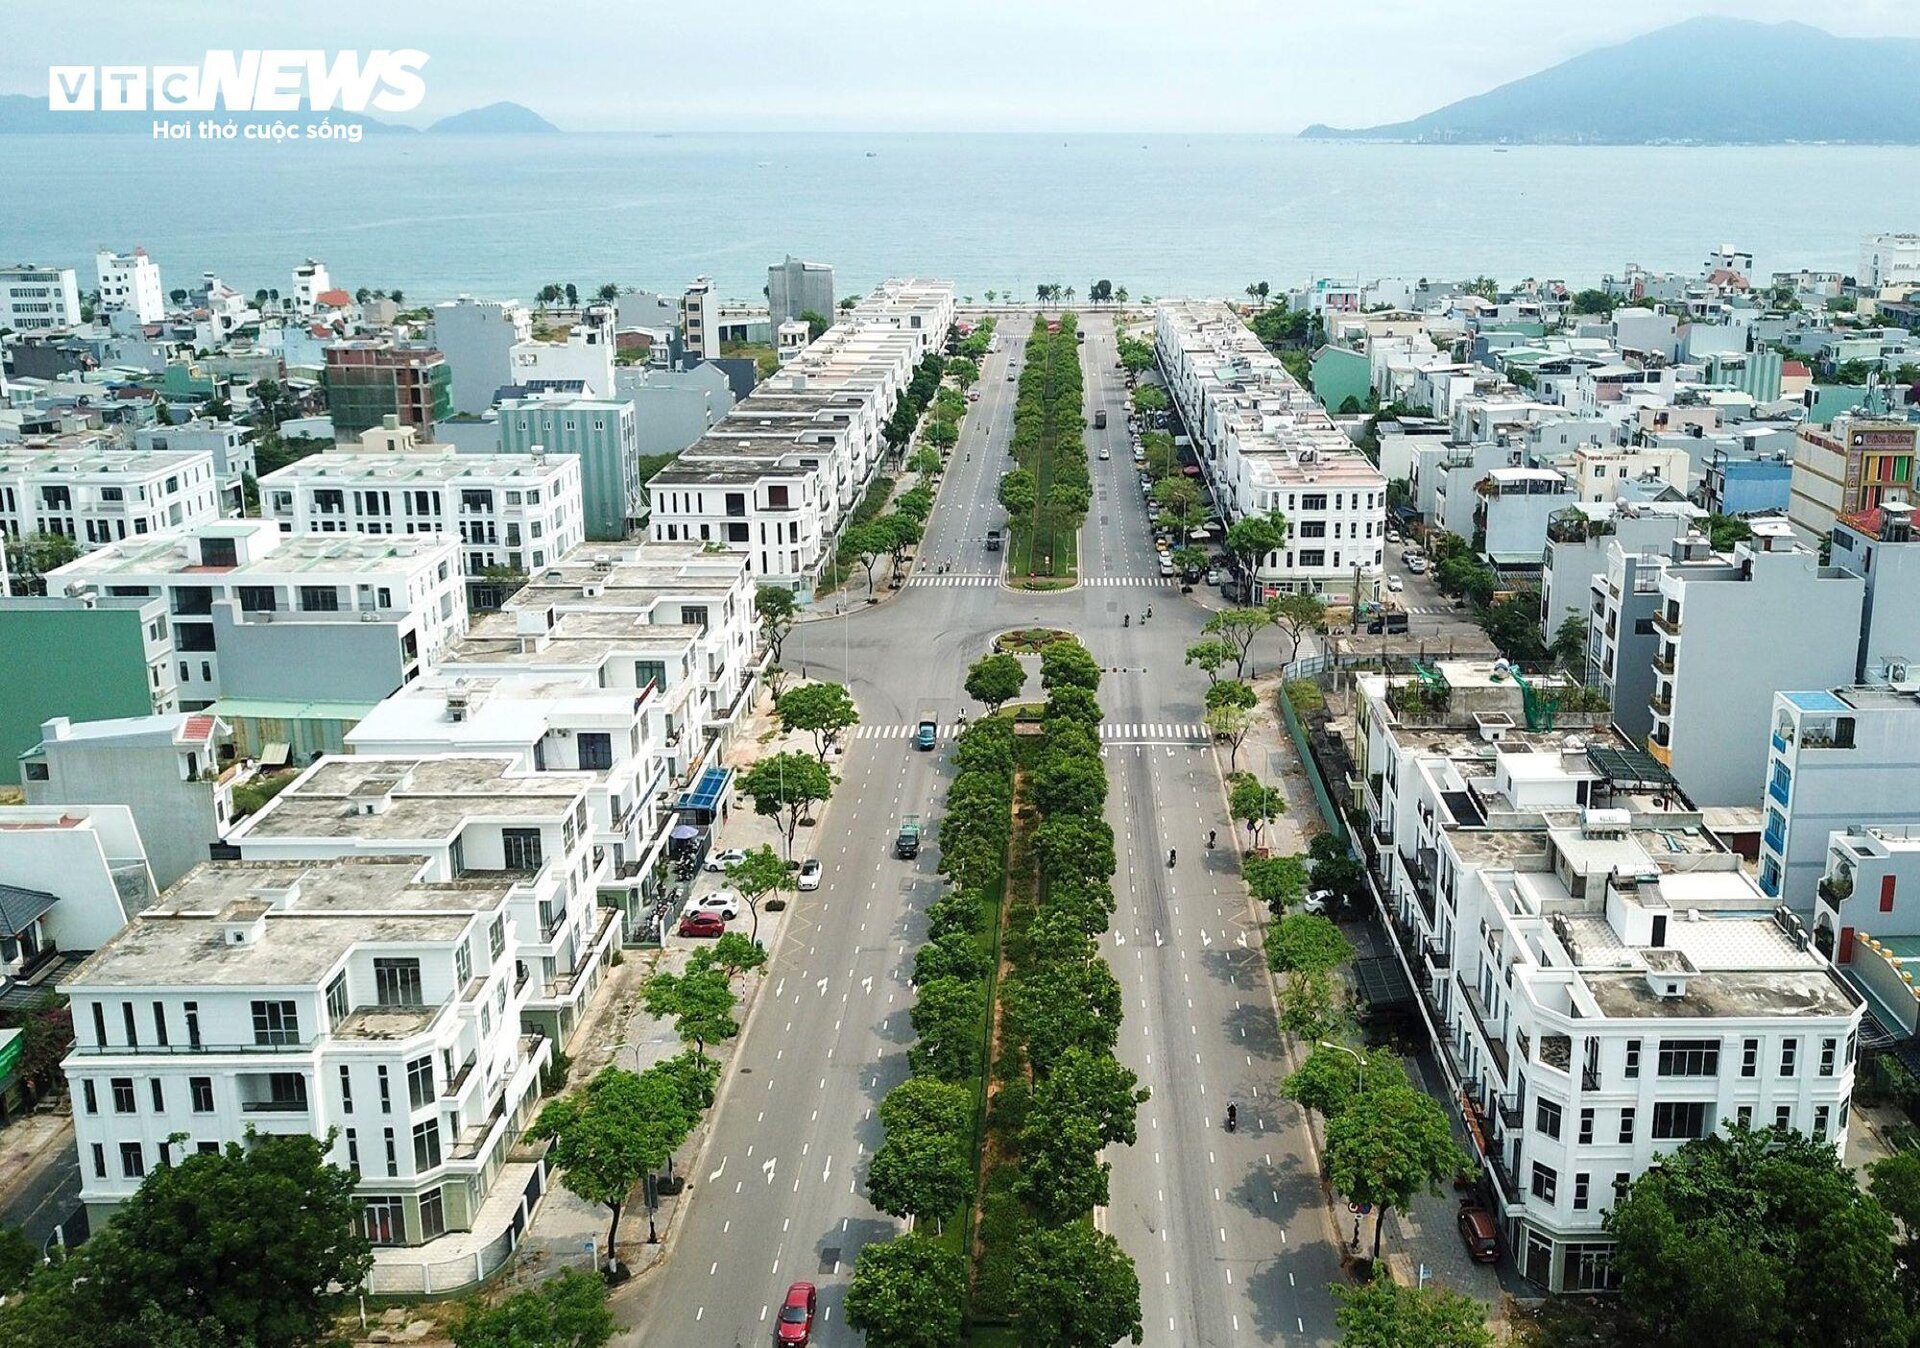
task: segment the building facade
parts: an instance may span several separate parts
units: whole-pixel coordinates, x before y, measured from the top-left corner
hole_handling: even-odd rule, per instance
[[[24,334],[76,327],[81,321],[79,290],[75,271],[70,268],[55,268],[19,265],[0,268],[0,327]]]
[[[132,451],[101,448],[48,450],[27,442],[0,448],[0,531],[16,539],[42,533],[69,537],[83,551],[112,543],[210,523],[222,517],[224,500],[212,454],[206,451]]]
[[[1824,428],[1810,423],[1800,428],[1794,450],[1790,516],[1796,527],[1811,538],[1827,535],[1839,517],[1873,510],[1889,502],[1911,502],[1914,493],[1916,442],[1920,437],[1920,425],[1844,412]]]
[[[96,254],[96,267],[101,308],[110,313],[124,313],[132,322],[142,325],[158,323],[166,316],[166,299],[159,269],[143,248],[136,247],[131,253],[121,254],[103,249]]]
[[[500,448],[504,453],[570,455],[579,460],[585,537],[594,541],[624,541],[637,524],[643,509],[639,468],[638,420],[632,402],[567,395],[551,395],[503,402],[499,410]]]
[[[452,375],[443,355],[436,350],[398,347],[383,339],[334,343],[326,347],[323,381],[336,438],[349,443],[368,430],[380,428],[390,416],[431,440],[434,425],[452,415]]]
[[[531,313],[517,301],[476,300],[466,295],[438,305],[433,310],[433,346],[442,353],[451,372],[450,405],[452,415],[476,416],[490,408],[499,389],[514,382],[512,352],[515,345],[532,340]]]
[[[771,324],[777,329],[784,322],[801,320],[810,311],[832,320],[835,310],[834,268],[828,264],[798,260],[788,254],[783,261],[768,268],[768,309]]]

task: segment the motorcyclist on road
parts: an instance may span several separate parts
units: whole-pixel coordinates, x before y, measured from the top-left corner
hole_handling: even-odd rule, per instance
[[[1123,627],[1130,627],[1131,616],[1130,612],[1123,616]]]
[[[1176,853],[1174,849],[1170,848],[1168,854],[1167,865],[1170,870],[1175,866],[1176,858]]]
[[[1229,1132],[1237,1131],[1237,1106],[1230,1102],[1226,1110],[1226,1127]]]
[[[1215,845],[1217,835],[1217,831],[1213,830],[1209,830],[1206,843],[1207,849],[1211,850]]]

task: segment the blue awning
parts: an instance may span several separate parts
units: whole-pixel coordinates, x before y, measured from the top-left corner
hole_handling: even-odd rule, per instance
[[[703,811],[709,813],[715,812],[729,785],[733,774],[733,768],[709,767],[703,771],[693,787],[680,795],[676,808],[681,811]]]

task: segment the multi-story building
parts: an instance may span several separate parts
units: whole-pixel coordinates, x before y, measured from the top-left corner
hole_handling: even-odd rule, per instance
[[[41,742],[20,757],[21,776],[29,806],[119,805],[130,810],[158,888],[166,889],[209,856],[233,815],[232,791],[247,775],[243,764],[222,762],[230,729],[211,713],[175,713],[74,723],[66,717],[51,718],[43,727]]]
[[[450,402],[453,415],[476,416],[491,407],[497,390],[514,382],[512,353],[515,346],[532,340],[531,313],[517,301],[476,300],[464,295],[453,301],[440,304],[433,309],[432,345],[443,355],[451,372]]]
[[[681,305],[681,326],[684,350],[688,360],[709,360],[720,356],[719,298],[710,277],[700,275],[684,292]]]
[[[1795,541],[1787,524],[1776,519],[1754,522],[1754,538],[1738,543],[1731,554],[1714,553],[1701,535],[1684,535],[1638,584],[1653,583],[1659,602],[1649,621],[1652,631],[1626,630],[1616,617],[1610,629],[1605,604],[1595,620],[1616,664],[1649,662],[1653,674],[1647,749],[1700,806],[1753,805],[1764,790],[1767,743],[1774,693],[1781,688],[1830,687],[1852,682],[1860,637],[1865,588],[1860,578],[1840,568],[1820,565],[1818,554]],[[1613,564],[1623,554],[1611,551],[1604,599],[1618,602],[1613,588],[1626,583]]]
[[[1803,916],[1813,915],[1818,882],[1828,869],[1829,835],[1857,827],[1920,827],[1920,797],[1912,790],[1920,753],[1920,670],[1914,679],[1898,685],[1847,686],[1775,693],[1765,778],[1765,825],[1757,863],[1761,889]]]
[[[1623,487],[1632,482],[1656,481],[1673,485],[1684,495],[1689,489],[1690,459],[1685,450],[1654,447],[1608,447],[1576,448],[1568,474],[1578,500],[1591,504],[1620,498]]]
[[[500,448],[504,453],[570,455],[579,459],[585,534],[590,541],[620,541],[627,538],[644,512],[639,471],[638,419],[632,402],[572,395],[547,395],[502,402],[498,416]]]
[[[133,322],[141,325],[159,323],[166,315],[166,302],[159,268],[142,248],[136,247],[130,254],[120,254],[101,249],[95,256],[101,309],[111,313],[124,313]]]
[[[206,451],[142,452],[101,448],[47,449],[29,441],[0,447],[0,530],[16,539],[37,533],[65,535],[83,550],[209,523],[222,516],[222,495],[212,455]]]
[[[1866,608],[1854,678],[1863,682],[1909,683],[1920,676],[1920,541],[1915,538],[1913,503],[1892,500],[1877,508],[1839,517],[1830,534],[1832,564],[1863,578]]]
[[[568,1044],[605,972],[608,953],[620,943],[620,912],[597,905],[598,890],[609,877],[610,857],[592,840],[591,772],[520,771],[508,756],[327,756],[308,769],[269,803],[229,832],[227,842],[244,860],[282,862],[381,857],[426,858],[423,878],[446,883],[477,876],[505,882],[505,910],[518,946],[516,982],[531,982],[518,1016],[523,1028]]]
[[[1849,413],[1834,416],[1830,425],[1804,424],[1799,431],[1793,457],[1790,517],[1795,526],[1811,538],[1830,534],[1838,517],[1869,511],[1889,502],[1912,501],[1915,483],[1916,440],[1920,437],[1920,424]]]
[[[515,1152],[517,1137],[530,1121],[553,1049],[528,1011],[542,990],[527,973],[531,948],[545,945],[522,897],[533,877],[499,853],[500,823],[460,825],[454,827],[492,845],[491,866],[449,867],[445,858],[327,855],[201,866],[103,946],[61,983],[74,1012],[75,1044],[67,1058],[83,1203],[104,1218],[172,1157],[244,1142],[250,1132],[332,1136],[330,1162],[359,1176],[363,1234],[377,1246],[418,1246],[449,1232],[472,1230],[491,1192],[517,1192],[537,1166]],[[328,764],[309,776],[338,773]]]
[[[157,889],[133,817],[124,805],[90,804],[82,805],[0,807],[0,887],[7,895],[0,907],[0,996],[12,1003],[50,994],[70,967],[107,942],[152,901]]]
[[[1611,1286],[1606,1213],[1639,1175],[1666,1153],[1733,1123],[1798,1131],[1844,1151],[1863,1007],[1790,915],[1773,908],[1661,767],[1592,717],[1563,715],[1552,732],[1540,712],[1545,688],[1520,689],[1504,667],[1443,661],[1416,681],[1365,674],[1358,679],[1362,780],[1378,895],[1451,1087],[1457,1092],[1508,1243],[1527,1278],[1558,1292]]]
[[[432,349],[399,347],[384,339],[341,342],[326,346],[323,381],[336,438],[349,443],[368,430],[378,428],[391,416],[430,439],[436,424],[452,415],[451,372],[442,354]]]
[[[1868,236],[1863,242],[1860,269],[1856,279],[1859,286],[1870,291],[1885,289],[1920,288],[1920,234],[1884,232]]]
[[[326,451],[297,461],[267,476],[260,485],[264,513],[286,534],[458,535],[461,563],[476,607],[492,607],[480,590],[500,587],[504,575],[521,575],[559,559],[583,540],[580,460],[567,454],[459,454],[453,447],[421,443],[412,428],[390,425],[363,433],[358,451]]]
[[[1689,503],[1624,504],[1617,501],[1572,505],[1552,516],[1547,526],[1541,576],[1541,633],[1550,644],[1568,617],[1585,617],[1592,612],[1594,583],[1605,578],[1609,546],[1616,542],[1626,553],[1667,552],[1675,538],[1691,530],[1702,509]]]
[[[197,418],[180,424],[144,426],[134,430],[135,448],[151,452],[207,452],[212,455],[214,471],[221,490],[221,513],[232,518],[245,514],[245,478],[257,475],[253,428],[224,420]]]
[[[835,311],[834,268],[828,264],[798,260],[788,254],[783,262],[769,267],[767,293],[770,322],[776,329],[784,322],[800,320],[810,311],[830,319]]]
[[[507,382],[512,386],[569,388],[601,399],[612,395],[616,347],[614,309],[604,304],[584,308],[561,341],[527,339],[514,345],[510,353],[511,378]]]
[[[309,257],[294,268],[292,274],[293,287],[289,297],[289,303],[293,310],[302,315],[312,315],[321,304],[320,297],[335,288],[325,265]]]
[[[75,327],[81,322],[80,302],[76,274],[72,268],[52,268],[21,264],[0,269],[0,327],[22,334]]]
[[[1503,467],[1492,469],[1474,485],[1473,538],[1478,540],[1480,556],[1504,575],[1534,575],[1541,569],[1550,521],[1579,499],[1567,475],[1551,468]]]
[[[107,545],[49,573],[48,593],[76,598],[166,599],[180,708],[200,711],[222,696],[292,698],[370,703],[420,674],[446,643],[466,629],[467,613],[455,540],[438,536],[284,535],[271,519],[215,523],[154,538]]]
[[[1259,560],[1249,580],[1256,600],[1285,592],[1347,594],[1366,589],[1383,564],[1387,480],[1224,302],[1163,302],[1156,310],[1156,344],[1162,371],[1188,429],[1216,507],[1228,522],[1278,512],[1288,523],[1285,545]]]
[[[723,544],[746,555],[757,576],[805,594],[877,467],[884,447],[882,429],[921,360],[940,349],[953,320],[954,300],[950,283],[907,280],[889,282],[844,314],[831,330],[731,411],[647,484],[650,535],[655,541]]]
[[[87,593],[80,597],[0,597],[0,761],[13,762],[40,741],[47,720],[62,715],[82,720],[130,717],[177,710],[178,698],[170,617],[164,597],[120,597]]]

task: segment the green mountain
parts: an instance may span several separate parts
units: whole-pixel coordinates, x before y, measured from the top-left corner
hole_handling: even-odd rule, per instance
[[[559,132],[559,128],[536,113],[520,104],[502,101],[446,117],[428,127],[429,133],[461,134],[550,134]]]
[[[1920,144],[1920,40],[1840,38],[1808,25],[1700,17],[1594,51],[1405,122],[1351,130],[1315,124],[1301,133],[1302,138],[1473,144],[1774,144],[1800,142]]]

